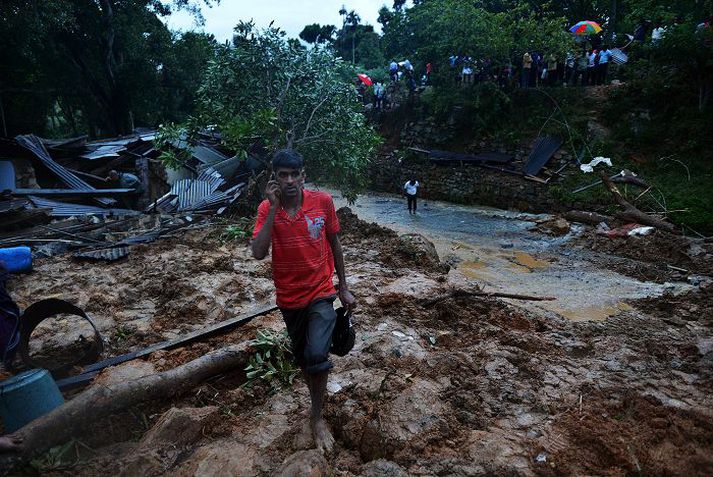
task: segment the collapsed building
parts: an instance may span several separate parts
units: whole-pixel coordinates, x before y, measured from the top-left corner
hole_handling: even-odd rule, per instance
[[[244,160],[219,145],[220,139],[213,133],[202,134],[191,145],[185,140],[176,140],[168,147],[188,158],[176,169],[167,168],[159,158],[163,151],[155,146],[156,130],[137,129],[132,135],[89,142],[85,136],[62,140],[43,139],[33,135],[22,135],[12,139],[0,139],[0,246],[27,244],[82,249],[104,249],[127,245],[96,236],[97,231],[108,230],[120,222],[127,223],[147,215],[159,216],[153,235],[160,234],[162,228],[181,222],[188,224],[198,218],[221,214],[244,193],[251,180],[263,169],[263,163],[254,156]],[[120,182],[108,177],[115,170],[119,176],[131,177],[137,185],[123,188]],[[84,237],[81,233],[94,231],[93,237]]]

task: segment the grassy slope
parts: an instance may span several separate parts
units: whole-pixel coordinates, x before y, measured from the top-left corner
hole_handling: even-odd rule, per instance
[[[667,212],[672,221],[703,234],[713,235],[713,187],[711,162],[713,158],[713,133],[710,119],[697,111],[678,108],[675,115],[658,112],[655,106],[646,107],[646,98],[639,97],[623,85],[592,88],[549,88],[542,90],[517,90],[511,96],[511,100],[492,98],[493,90],[463,89],[432,93],[422,98],[425,112],[443,118],[456,105],[462,109],[460,121],[469,122],[463,126],[473,142],[485,139],[513,150],[525,148],[539,134],[555,134],[565,138],[565,149],[585,150],[584,163],[597,156],[611,157],[613,163],[612,174],[628,168],[652,185],[652,190],[637,200],[636,205],[646,212]],[[567,202],[580,202],[592,204],[592,208],[607,212],[607,207],[593,205],[610,203],[608,193],[601,186],[573,195],[572,190],[597,180],[590,174],[582,174],[574,167],[569,167],[564,180],[550,187],[551,194]],[[622,186],[622,190],[632,201],[642,192],[639,188]],[[589,123],[604,127],[605,134],[592,134]]]

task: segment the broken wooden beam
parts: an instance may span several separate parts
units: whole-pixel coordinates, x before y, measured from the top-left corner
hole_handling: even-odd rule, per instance
[[[473,291],[460,289],[456,289],[449,292],[421,302],[422,307],[429,307],[440,301],[451,298],[460,297],[470,297],[474,296],[496,298],[504,298],[529,301],[553,301],[557,299],[553,297],[543,297],[526,295],[501,292],[486,292],[481,290]]]

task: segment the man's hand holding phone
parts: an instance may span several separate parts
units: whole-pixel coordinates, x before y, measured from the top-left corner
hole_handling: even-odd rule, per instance
[[[271,207],[280,207],[280,197],[281,193],[280,186],[273,172],[267,184],[265,194],[270,203]]]

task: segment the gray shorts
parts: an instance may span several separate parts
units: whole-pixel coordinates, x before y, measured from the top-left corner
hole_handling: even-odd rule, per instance
[[[317,374],[330,369],[334,366],[329,359],[329,352],[332,340],[332,335],[336,321],[336,313],[333,306],[334,296],[317,300],[305,308],[299,309],[280,309],[282,313],[291,341],[294,360],[296,364],[310,374]]]

